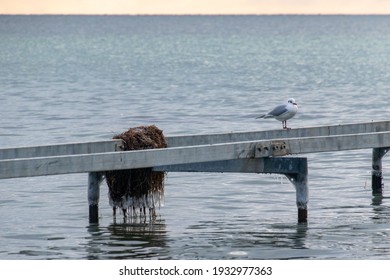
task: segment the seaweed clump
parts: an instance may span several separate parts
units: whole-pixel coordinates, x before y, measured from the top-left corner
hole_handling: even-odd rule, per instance
[[[165,172],[157,171],[153,171],[152,168],[142,168],[138,169],[133,169],[106,171],[105,177],[109,190],[109,202],[113,209],[114,216],[116,213],[116,208],[121,208],[125,217],[128,211],[135,213],[139,210],[142,213],[146,214],[146,209],[149,209],[149,213],[155,216],[155,212],[156,206],[160,206],[164,196],[164,184]],[[130,129],[120,134],[114,136],[113,139],[119,139],[123,140],[123,150],[127,151],[134,150],[152,149],[161,148],[166,148],[167,146],[162,130],[158,129],[154,124],[150,126],[141,126]]]

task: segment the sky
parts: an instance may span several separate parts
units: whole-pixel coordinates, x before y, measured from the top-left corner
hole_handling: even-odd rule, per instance
[[[0,0],[0,14],[129,14],[133,15],[142,14],[390,14],[390,0]]]

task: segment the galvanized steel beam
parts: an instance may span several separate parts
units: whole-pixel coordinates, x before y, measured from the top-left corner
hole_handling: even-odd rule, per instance
[[[90,142],[80,143],[71,143],[50,145],[36,146],[26,147],[8,148],[0,149],[0,160],[24,158],[45,157],[66,155],[87,154],[97,153],[112,152],[121,150],[122,140],[109,140],[105,141]]]
[[[202,135],[190,135],[167,137],[165,137],[169,147],[191,146],[233,142],[238,142],[258,140],[283,139],[305,137],[330,136],[350,134],[355,134],[379,132],[390,131],[390,121],[380,121],[376,122],[344,124],[328,126],[310,127],[298,128],[286,130],[284,129],[264,131],[237,132]]]
[[[287,130],[273,130],[265,131],[237,132],[227,133],[177,136],[165,137],[169,147],[176,147],[201,145],[236,142],[241,142],[259,140],[282,139],[305,137],[328,136],[379,132],[390,131],[390,121],[379,121],[375,122],[348,124],[328,126],[311,127],[299,128]],[[93,153],[112,152],[120,150],[121,140],[108,140],[82,143],[70,143],[40,146],[8,148],[0,148],[0,160],[9,159],[39,157]]]
[[[80,173],[112,170],[142,168],[169,165],[237,159],[257,158],[286,155],[348,150],[390,147],[390,132],[314,137],[273,140],[224,143],[220,144],[146,150],[128,151],[75,155],[6,160],[0,160],[0,179],[8,178],[51,175],[73,173]]]
[[[263,158],[240,159],[206,162],[192,163],[188,164],[166,165],[155,167],[152,169],[155,171],[178,172],[194,172],[239,173],[268,173],[289,174],[293,174],[306,172],[307,162],[306,158],[286,157],[269,157]]]

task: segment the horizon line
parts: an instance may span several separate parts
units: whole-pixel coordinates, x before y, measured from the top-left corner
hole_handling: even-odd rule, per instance
[[[0,16],[390,16],[390,13],[328,13],[268,13],[263,14],[259,13],[228,14],[212,14],[214,13],[206,14],[201,13],[175,14],[168,14],[148,13],[132,14],[120,13],[116,14],[112,13],[98,13],[94,14],[84,13],[31,13],[0,13]]]

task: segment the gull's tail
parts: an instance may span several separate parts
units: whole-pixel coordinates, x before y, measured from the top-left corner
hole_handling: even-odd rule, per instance
[[[265,118],[266,116],[266,114],[262,114],[264,115],[261,115],[255,118],[257,119],[261,118]]]

